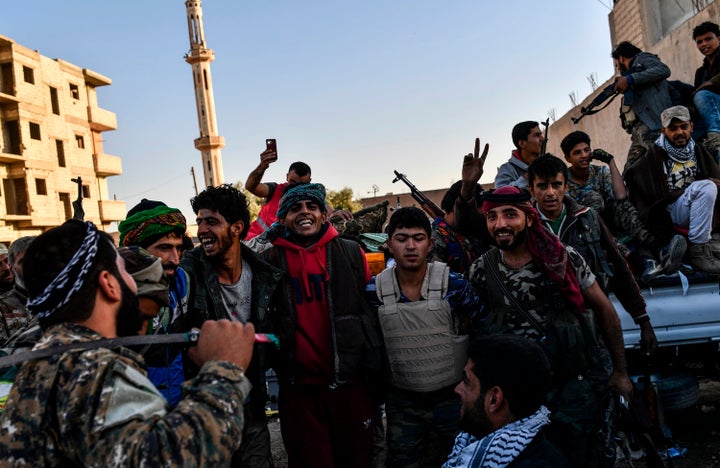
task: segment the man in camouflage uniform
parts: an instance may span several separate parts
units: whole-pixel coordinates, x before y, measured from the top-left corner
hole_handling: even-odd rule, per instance
[[[23,279],[23,273],[22,264],[25,251],[29,245],[35,238],[35,236],[27,236],[17,239],[12,243],[8,252],[8,260],[14,273],[15,283],[12,289],[0,295],[0,345],[7,341],[12,335],[26,326],[29,322],[31,318],[26,306],[27,300],[27,295]]]
[[[553,413],[551,426],[552,440],[576,466],[590,466],[598,460],[597,430],[601,419],[600,400],[608,387],[627,397],[633,390],[627,374],[622,332],[617,314],[582,257],[572,247],[565,247],[557,238],[542,227],[538,213],[530,202],[530,194],[515,187],[504,187],[486,196],[482,206],[489,234],[498,248],[492,249],[474,262],[470,269],[469,280],[489,309],[485,329],[487,333],[509,333],[522,335],[542,343],[553,366],[554,379],[548,406]],[[469,155],[464,158],[462,174],[462,192],[471,191],[482,174],[484,159]],[[602,357],[607,358],[607,351],[612,362],[612,372],[608,379]],[[607,346],[607,350],[594,332],[596,326]]]
[[[637,209],[630,201],[625,183],[612,155],[601,149],[592,150],[590,137],[586,132],[576,131],[569,134],[562,140],[561,145],[566,161],[570,164],[568,181],[568,195],[581,205],[587,206],[596,210],[614,233],[628,236],[634,240],[637,245],[642,262],[642,279],[647,282],[659,273],[671,274],[679,267],[688,245],[682,235],[675,235],[667,245],[663,245],[646,227],[641,220]],[[591,160],[599,160],[608,166],[591,164]],[[661,262],[658,266],[656,259]]]
[[[254,327],[226,321],[209,321],[203,325],[197,347],[189,354],[202,369],[188,389],[188,394],[173,411],[168,411],[167,402],[147,378],[140,356],[125,348],[102,347],[61,351],[48,357],[27,361],[19,371],[0,422],[0,466],[220,466],[228,464],[232,453],[239,446],[243,424],[242,402],[249,392],[249,384],[243,372],[251,359]],[[39,236],[26,251],[25,267],[30,309],[46,332],[34,349],[43,349],[137,333],[142,322],[137,305],[136,288],[109,236],[98,231],[92,224],[72,220]]]

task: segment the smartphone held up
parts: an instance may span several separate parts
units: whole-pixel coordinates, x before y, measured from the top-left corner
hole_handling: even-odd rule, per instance
[[[266,149],[267,151],[271,150],[275,152],[275,156],[273,160],[277,160],[277,152],[276,139],[268,139],[270,138],[266,139]]]

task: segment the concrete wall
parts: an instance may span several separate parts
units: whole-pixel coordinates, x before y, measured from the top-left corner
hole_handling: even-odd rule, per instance
[[[627,40],[644,50],[655,54],[672,69],[671,79],[684,81],[692,84],[695,70],[701,65],[703,57],[697,50],[692,39],[692,30],[697,24],[710,20],[720,24],[720,0],[707,1],[704,10],[693,13],[691,0],[680,0],[673,2],[658,0],[618,0],[609,16],[609,20],[612,42],[609,46],[610,51],[619,42]],[[607,81],[601,85],[595,93],[586,97],[580,104],[558,119],[550,126],[549,134],[548,151],[562,158],[562,153],[559,146],[563,137],[573,130],[582,130],[590,135],[595,148],[602,148],[615,155],[618,165],[622,170],[630,143],[630,137],[621,127],[619,117],[620,96],[610,106],[597,114],[585,117],[576,125],[571,122],[570,118],[580,116],[580,107],[587,106],[602,89],[614,81],[614,77],[607,77]],[[653,39],[662,33],[662,28],[673,28],[657,39]],[[657,6],[674,3],[672,6],[659,7]],[[682,15],[687,17],[684,21]]]

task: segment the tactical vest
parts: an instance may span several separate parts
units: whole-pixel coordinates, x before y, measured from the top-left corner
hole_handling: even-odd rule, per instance
[[[449,277],[449,267],[440,261],[427,264],[427,270],[421,289],[421,294],[427,300],[399,303],[401,291],[395,275],[395,267],[389,268],[380,273],[376,278],[377,295],[383,304],[378,310],[379,319],[384,338],[394,387],[415,392],[430,392],[455,384],[462,378],[462,373],[467,359],[466,352],[469,340],[468,335],[457,335],[450,305],[444,298],[447,293]]]

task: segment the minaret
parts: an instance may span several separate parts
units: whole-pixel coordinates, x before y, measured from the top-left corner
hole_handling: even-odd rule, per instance
[[[224,180],[221,149],[225,144],[224,138],[218,135],[212,84],[210,68],[210,64],[214,59],[214,52],[210,49],[206,48],[202,16],[201,0],[189,0],[185,2],[186,7],[190,41],[190,51],[185,55],[185,59],[192,67],[200,133],[200,137],[194,140],[195,147],[201,152],[204,177],[206,187],[222,185]]]

